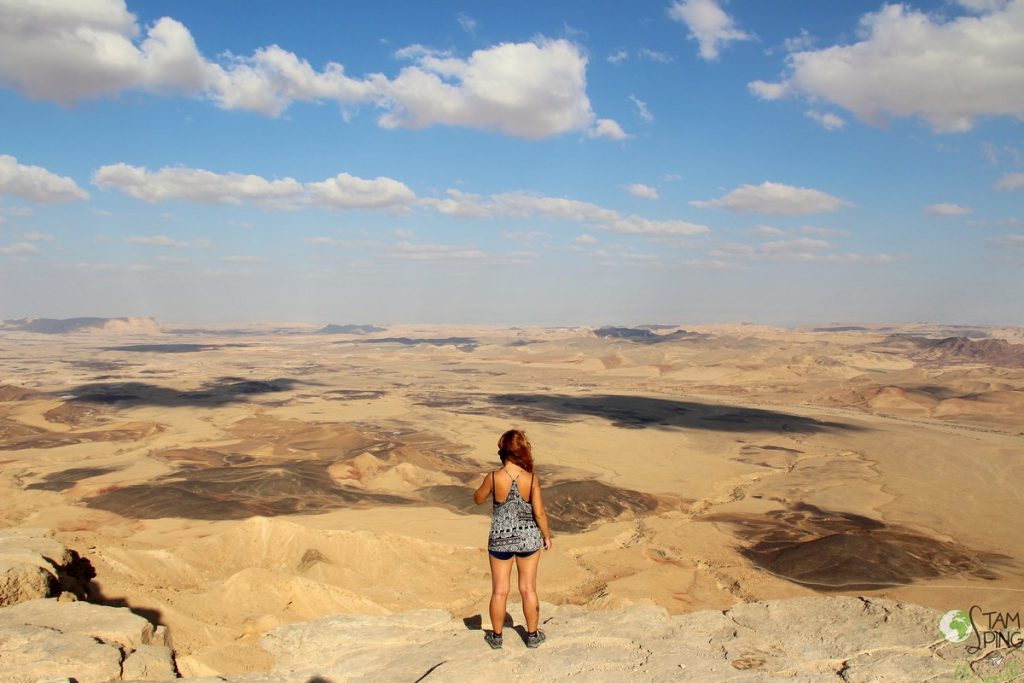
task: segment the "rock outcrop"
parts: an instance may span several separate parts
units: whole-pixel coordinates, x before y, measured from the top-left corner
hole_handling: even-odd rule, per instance
[[[454,618],[444,610],[422,609],[377,616],[342,614],[274,628],[260,641],[275,663],[270,671],[246,674],[187,679],[196,682],[268,683],[280,681],[445,681],[510,680],[653,681],[744,682],[787,680],[798,683],[987,680],[1009,681],[1024,678],[1024,647],[969,654],[968,645],[947,642],[938,629],[941,611],[887,599],[833,596],[741,603],[725,611],[711,610],[673,616],[652,604],[638,604],[604,612],[566,605],[542,607],[542,626],[549,638],[538,650],[526,649],[523,626],[507,626],[503,650],[493,651],[483,643],[484,615]],[[0,530],[0,559],[6,564],[5,595],[13,604],[0,608],[0,682],[29,683],[46,680],[73,680],[79,683],[126,680],[170,680],[178,676],[166,631],[128,610],[81,601],[65,589],[56,600],[50,596],[69,580],[61,574],[74,565],[78,556],[43,530]]]
[[[725,611],[706,611],[670,617],[660,606],[640,605],[600,613],[573,606],[542,606],[542,620],[548,639],[538,650],[526,649],[521,628],[507,627],[503,650],[493,652],[483,643],[480,619],[453,619],[442,610],[418,610],[381,617],[337,616],[277,628],[262,639],[263,646],[273,654],[277,665],[271,673],[227,678],[235,683],[267,683],[284,680],[309,681],[441,680],[445,681],[510,680],[556,681],[568,677],[585,681],[758,681],[783,680],[808,683],[822,681],[949,681],[972,665],[963,646],[945,642],[937,627],[941,612],[885,599],[832,596],[746,603]]]
[[[85,602],[93,569],[88,562],[56,540],[50,531],[39,529],[5,529],[0,532],[0,681],[7,683],[34,683],[38,681],[71,679],[80,683],[126,680],[165,680],[175,678],[177,674],[166,631],[124,607],[112,607]]]
[[[57,596],[63,588],[82,597],[82,581],[91,579],[77,554],[56,541],[51,531],[44,529],[0,529],[0,607],[5,607],[29,600]]]

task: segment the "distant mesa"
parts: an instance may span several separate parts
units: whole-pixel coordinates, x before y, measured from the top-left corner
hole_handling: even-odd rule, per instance
[[[318,334],[351,334],[362,335],[383,332],[386,328],[368,324],[346,324],[342,325],[334,324],[329,324],[315,332]]]
[[[87,332],[110,332],[130,334],[159,334],[163,331],[153,318],[147,317],[102,318],[98,317],[82,317],[57,319],[28,317],[20,319],[4,320],[0,325],[0,330],[29,332],[43,334],[61,334]]]
[[[684,339],[688,340],[705,338],[709,335],[687,331],[674,326],[647,325],[639,327],[619,327],[609,326],[597,328],[593,331],[594,335],[600,338],[620,339],[647,344],[660,343]],[[653,329],[675,329],[676,331],[665,334],[656,333]]]
[[[1001,339],[985,339],[973,340],[961,336],[936,339],[916,335],[902,334],[891,334],[882,341],[882,345],[897,345],[911,351],[916,351],[929,359],[945,361],[959,361],[976,362],[1005,367],[1024,367],[1024,344],[1011,343]]]
[[[140,344],[124,345],[112,347],[105,347],[104,350],[146,353],[192,353],[223,348],[233,348],[250,346],[247,344],[240,343],[220,344],[197,344],[183,343],[181,344]]]

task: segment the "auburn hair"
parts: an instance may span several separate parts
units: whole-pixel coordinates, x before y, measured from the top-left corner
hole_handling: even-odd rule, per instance
[[[531,444],[522,430],[512,429],[502,434],[498,441],[498,453],[503,464],[509,461],[528,472],[533,472],[534,466]]]

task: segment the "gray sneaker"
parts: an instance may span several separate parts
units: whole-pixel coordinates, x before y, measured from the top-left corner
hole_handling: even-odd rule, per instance
[[[489,631],[485,633],[484,640],[489,644],[492,649],[501,649],[503,644],[503,638],[501,634],[494,634],[493,631]]]
[[[532,633],[527,633],[526,643],[528,648],[536,648],[546,640],[546,634],[541,630],[539,629]]]

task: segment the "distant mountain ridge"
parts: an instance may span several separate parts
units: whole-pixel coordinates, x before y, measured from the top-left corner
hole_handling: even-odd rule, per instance
[[[886,337],[882,344],[890,343],[910,344],[913,348],[922,352],[932,358],[946,360],[964,360],[982,362],[1007,367],[1024,367],[1024,344],[1012,343],[1002,339],[986,339],[972,340],[966,337],[949,337],[938,339],[906,334],[894,334]]]
[[[91,317],[80,317],[59,319],[28,317],[19,319],[5,320],[0,324],[0,330],[13,330],[44,334],[60,334],[90,332],[152,333],[163,333],[160,325],[152,317],[125,317],[113,318]]]
[[[600,338],[622,339],[630,341],[649,344],[660,343],[683,339],[705,338],[709,335],[678,329],[672,333],[660,334],[652,331],[651,327],[656,327],[660,329],[672,329],[676,326],[660,326],[625,327],[605,326],[593,330],[593,334]]]

